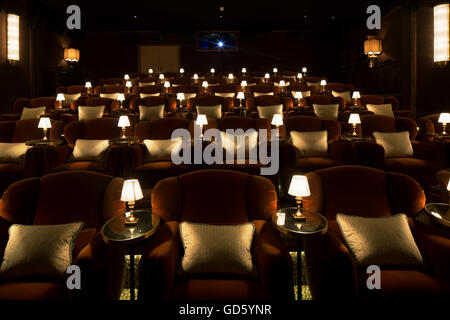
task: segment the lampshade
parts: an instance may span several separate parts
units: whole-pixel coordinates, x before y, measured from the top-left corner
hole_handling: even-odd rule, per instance
[[[352,97],[354,99],[360,99],[360,92],[358,91],[354,91]]]
[[[160,80],[163,80],[164,78],[164,74],[160,74],[159,77]]]
[[[119,127],[128,127],[130,126],[130,122],[128,116],[124,115],[123,115],[119,117],[118,126]]]
[[[381,54],[382,50],[382,41],[379,39],[369,39],[364,41],[364,52],[366,55],[373,56]]]
[[[164,87],[167,88],[171,87],[170,86],[170,82],[169,81],[165,81],[164,83]]]
[[[269,73],[265,73],[265,77],[264,75],[265,79],[269,79],[270,78],[270,74]]]
[[[245,67],[243,68],[242,68],[241,72],[244,73],[248,72],[247,71]]]
[[[282,87],[286,86],[285,85],[285,81],[284,80],[280,80],[279,82],[279,86]]]
[[[185,98],[184,93],[177,93],[177,100],[184,100]]]
[[[310,196],[310,191],[308,181],[306,176],[298,175],[294,175],[292,178],[288,192],[290,195],[298,197],[305,197]]]
[[[184,72],[184,68],[180,68],[179,73],[183,74]]]
[[[56,99],[58,101],[64,101],[65,99],[64,94],[62,93],[58,93]]]
[[[303,97],[301,92],[299,91],[297,91],[294,96],[295,99],[302,99]]]
[[[303,67],[302,70],[303,73],[306,73],[307,72],[307,68],[305,67]]]
[[[207,119],[205,114],[198,114],[196,121],[196,125],[206,125],[208,124]]]
[[[150,68],[148,71],[149,74],[153,74],[153,69]]]
[[[193,79],[198,79],[198,75],[196,72],[193,76]]]
[[[450,4],[447,0],[445,3],[437,4],[434,8],[434,62],[446,62],[450,60]]]
[[[69,62],[78,62],[80,58],[80,51],[77,49],[71,48],[67,48],[65,49],[64,50],[64,59]]]
[[[125,80],[129,80],[130,78],[128,74],[125,74],[124,77]]]
[[[360,124],[361,122],[359,114],[355,113],[351,113],[348,122],[350,124]]]
[[[447,190],[450,191],[450,179],[447,186]]]
[[[125,180],[123,185],[121,197],[121,201],[135,201],[139,200],[143,198],[143,194],[138,180],[136,179],[131,179],[129,180]]]
[[[126,81],[126,87],[131,88],[132,86],[132,82],[130,81]]]
[[[91,82],[86,82],[85,85],[86,88],[92,88],[92,86]]]
[[[450,113],[441,113],[438,120],[439,123],[450,123]]]
[[[215,73],[215,69],[213,68],[211,68],[210,71],[211,73]]]
[[[277,126],[283,125],[283,120],[281,115],[279,114],[274,114],[274,116],[273,116],[271,124]]]
[[[19,61],[20,59],[20,16],[15,14],[9,13],[7,15],[7,22],[6,26],[7,32],[6,37],[7,41],[6,42],[7,56],[8,60],[13,61]],[[3,33],[2,35],[2,41],[3,39]]]
[[[278,69],[277,68],[273,68],[273,73],[277,73],[278,71]]]
[[[234,77],[234,76],[231,72],[228,76],[228,79],[233,79]]]
[[[208,86],[208,82],[207,81],[203,81],[202,83],[202,87],[207,88]]]
[[[302,79],[303,78],[303,74],[302,73],[298,73],[297,76],[298,79]]]
[[[241,90],[239,93],[238,91],[237,98],[240,99],[245,99],[245,96],[243,92]]]
[[[241,86],[244,87],[248,86],[247,85],[247,81],[245,80],[244,80],[241,82]]]
[[[326,86],[327,84],[326,80],[321,80],[320,85],[322,86]]]
[[[124,101],[125,99],[125,98],[124,94],[120,93],[117,95],[117,100],[120,101]]]
[[[38,125],[38,128],[47,129],[52,127],[51,124],[50,118],[46,117],[41,117]]]

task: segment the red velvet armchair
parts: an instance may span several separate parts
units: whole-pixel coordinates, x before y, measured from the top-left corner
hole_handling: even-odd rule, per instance
[[[399,101],[396,97],[390,96],[385,96],[387,97],[376,95],[361,95],[360,101],[362,106],[364,106],[364,107],[368,104],[391,104],[392,106],[393,112],[396,117],[406,117],[414,119],[414,115],[412,111],[408,110],[400,110],[400,105]]]
[[[314,299],[348,301],[353,298],[374,298],[397,299],[416,295],[449,293],[450,287],[450,239],[443,237],[425,225],[413,219],[425,206],[425,195],[419,184],[410,177],[400,173],[386,172],[372,168],[356,166],[341,166],[320,170],[307,174],[311,193],[310,197],[304,199],[304,207],[322,214],[328,219],[328,232],[325,236],[306,242],[305,248],[309,287]],[[357,267],[350,251],[346,244],[336,220],[336,213],[366,217],[385,217],[400,213],[406,214],[416,243],[425,261],[424,268],[381,267],[381,290],[368,290],[366,283],[367,277],[366,266]]]
[[[26,98],[20,98],[15,101],[13,107],[13,114],[0,114],[0,121],[15,121],[20,119],[22,112],[24,108],[31,108],[46,107],[46,111],[45,111],[48,116],[53,117],[53,113],[55,109],[56,99],[55,97],[39,97],[30,99]]]
[[[293,108],[293,102],[291,98],[286,96],[280,97],[282,96],[275,96],[265,95],[263,96],[255,97],[251,97],[246,100],[246,108],[249,115],[251,117],[257,118],[259,115],[257,108],[259,106],[263,107],[266,106],[272,106],[282,104],[283,106],[283,113],[286,114]]]
[[[163,180],[156,185],[152,193],[152,210],[158,213],[163,221],[158,232],[149,244],[141,260],[139,272],[139,299],[152,301],[171,300],[275,300],[285,301],[293,299],[292,260],[271,223],[271,215],[276,211],[277,199],[275,189],[268,179],[239,172],[219,170],[202,170]],[[236,224],[253,222],[256,226],[252,247],[252,254],[258,270],[258,279],[239,279],[233,276],[179,277],[177,273],[180,260],[183,255],[178,226],[183,221],[212,224]]]
[[[103,242],[100,231],[104,223],[111,218],[125,212],[125,204],[120,199],[123,179],[92,172],[81,171],[79,172],[66,172],[48,175],[41,178],[30,178],[15,183],[9,187],[0,201],[0,259],[3,260],[3,256],[8,237],[8,229],[12,224],[43,225],[64,224],[79,221],[84,221],[84,228],[80,231],[73,250],[73,264],[79,266],[81,270],[81,290],[68,291],[65,278],[57,280],[41,278],[12,280],[4,279],[0,280],[0,300],[53,300],[80,299],[92,300],[119,299],[122,290],[124,275],[124,263],[123,254]]]

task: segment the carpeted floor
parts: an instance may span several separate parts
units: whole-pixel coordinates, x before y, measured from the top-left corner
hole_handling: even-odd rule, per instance
[[[129,256],[126,256],[126,270],[124,288],[121,295],[120,300],[130,300],[129,270],[130,266],[129,261]],[[311,294],[307,285],[303,285],[302,290],[303,300],[312,300]],[[297,252],[291,252],[292,257],[294,265],[294,283],[296,283],[297,276],[296,272],[297,268],[296,269],[297,259]],[[137,270],[140,260],[140,256],[135,256],[135,270],[136,270],[135,274],[137,275]],[[305,265],[302,266],[303,273],[302,275],[303,283],[306,284],[306,269]],[[298,290],[297,285],[294,285],[295,298],[298,299]],[[304,257],[304,253],[302,253],[303,259],[302,259],[303,265],[305,261]],[[135,288],[136,298],[138,294],[138,289]],[[138,281],[138,277],[136,277],[136,288]]]

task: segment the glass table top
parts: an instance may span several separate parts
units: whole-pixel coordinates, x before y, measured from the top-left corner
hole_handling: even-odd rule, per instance
[[[279,209],[276,213],[272,215],[272,222],[280,232],[287,234],[296,235],[303,235],[324,234],[327,232],[328,224],[327,219],[318,213],[305,209],[301,212],[306,216],[306,220],[300,221],[295,221],[292,215],[297,212],[297,207],[288,207]]]
[[[429,203],[425,205],[425,207],[426,211],[438,222],[442,224],[450,227],[450,205],[443,203]]]
[[[31,147],[41,146],[58,145],[62,143],[62,139],[39,139],[35,140],[31,140],[26,142],[26,146],[33,146]]]
[[[160,221],[160,217],[148,210],[135,210],[133,215],[139,219],[136,225],[130,226],[125,224],[126,219],[124,214],[116,216],[106,222],[102,229],[102,236],[106,243],[111,243],[132,244],[146,239],[155,233],[159,227]]]
[[[133,137],[128,137],[124,138],[120,137],[110,139],[109,142],[110,145],[130,144],[135,144],[139,142],[139,138],[135,136],[131,136]]]

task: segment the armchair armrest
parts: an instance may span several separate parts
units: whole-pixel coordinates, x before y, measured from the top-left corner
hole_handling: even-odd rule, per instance
[[[358,142],[355,147],[356,159],[357,164],[367,166],[384,170],[385,166],[385,154],[384,149],[382,146],[372,142]]]
[[[338,161],[344,164],[350,164],[352,163],[354,158],[353,155],[353,149],[351,143],[349,143],[345,141],[335,141],[329,144],[329,150],[330,158],[333,160]]]
[[[61,145],[56,147],[55,158],[54,162],[55,166],[55,167],[63,164],[66,162],[73,151],[73,146],[69,145]]]
[[[431,142],[435,138],[426,135],[430,135],[435,134],[435,128],[433,122],[429,119],[425,118],[421,118],[417,120],[417,124],[419,128],[418,132],[417,139],[421,141],[426,141]]]
[[[440,165],[441,163],[441,147],[440,143],[436,143],[417,141],[411,141],[413,147],[414,153],[415,156],[420,159],[425,160],[432,163],[436,165]]]
[[[156,301],[168,298],[171,289],[175,281],[178,265],[181,255],[181,246],[178,229],[178,222],[171,221],[166,223],[162,223],[154,237],[147,240],[148,244],[146,252],[143,253],[139,267],[139,299],[151,301]]]
[[[124,275],[124,257],[123,252],[107,244],[103,241],[98,231],[89,244],[82,249],[74,260],[74,264],[80,267],[82,276],[81,279],[81,290],[74,290],[70,293],[72,298],[95,299],[119,299],[122,290]]]
[[[132,165],[133,169],[134,168],[139,165],[143,164],[145,155],[145,151],[146,147],[142,144],[144,143],[136,143],[131,146],[133,154],[133,158],[135,161]]]
[[[259,220],[254,220],[255,230],[253,247],[254,255],[254,259],[258,269],[260,281],[262,286],[264,298],[275,300],[293,300],[294,296],[293,291],[293,265],[291,257],[278,236],[275,233],[273,227],[270,222]]]

